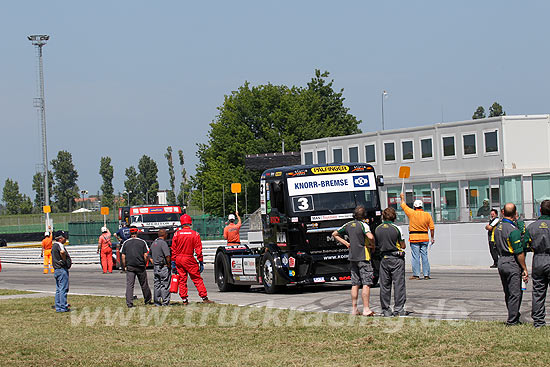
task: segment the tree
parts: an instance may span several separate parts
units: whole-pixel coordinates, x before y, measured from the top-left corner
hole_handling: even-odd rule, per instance
[[[101,200],[102,206],[108,207],[112,208],[114,203],[114,189],[112,183],[113,178],[114,174],[114,169],[111,163],[111,157],[101,157],[100,164],[99,174],[102,176],[103,182],[101,186],[102,196]]]
[[[231,211],[232,195],[229,188],[231,183],[238,182],[248,189],[248,208],[259,207],[258,189],[260,172],[245,170],[244,163],[246,154],[255,154],[280,152],[283,140],[287,151],[299,151],[300,141],[325,137],[360,133],[358,126],[360,121],[355,118],[344,105],[343,90],[335,92],[333,88],[333,81],[326,81],[330,73],[316,70],[314,78],[304,87],[277,86],[270,84],[251,87],[247,82],[236,91],[225,97],[224,104],[218,108],[219,114],[211,124],[207,144],[198,144],[197,156],[199,161],[193,183],[196,188],[204,188],[205,212],[219,215],[223,214],[222,201],[222,186],[225,192],[226,212]],[[192,196],[193,202],[198,204],[201,200],[201,194],[198,189]]]
[[[493,117],[504,116],[506,115],[505,111],[503,111],[503,107],[499,104],[496,102],[494,102],[492,106],[489,109],[489,117]]]
[[[74,199],[79,197],[79,189],[76,183],[78,179],[78,174],[74,167],[72,160],[72,155],[66,151],[59,151],[56,159],[52,160],[51,162],[54,172],[55,184],[53,188],[54,195],[56,202],[55,204],[60,212],[66,212],[70,211],[74,203]]]
[[[143,155],[138,164],[138,168],[139,172],[138,176],[139,190],[141,198],[145,201],[146,204],[154,203],[156,200],[157,193],[159,189],[158,178],[157,176],[158,172],[158,168],[156,162],[151,158],[145,155]]]
[[[183,151],[180,149],[178,152],[179,162],[181,169],[181,178],[180,189],[177,200],[179,205],[184,206],[189,206],[190,193],[191,186],[188,181],[186,170],[184,164],[185,160],[184,159]]]
[[[2,199],[5,203],[5,206],[7,214],[18,214],[20,209],[21,200],[21,196],[19,192],[19,186],[17,181],[13,181],[7,177],[3,190],[3,194]]]
[[[472,119],[481,119],[486,117],[484,108],[482,106],[478,106],[472,117]]]
[[[171,190],[168,192],[167,196],[167,200],[169,204],[173,205],[176,203],[175,188],[175,175],[172,154],[172,147],[168,145],[167,149],[167,153],[164,154],[165,158],[167,159],[169,172],[169,181]]]
[[[20,208],[20,213],[23,214],[31,214],[33,211],[33,203],[30,197],[24,194],[21,195]]]
[[[138,174],[134,166],[131,166],[125,170],[125,174],[127,178],[124,183],[125,189],[127,194],[130,194],[125,197],[129,197],[129,201],[126,205],[131,205],[144,204],[139,194],[139,185]]]
[[[45,205],[44,194],[44,187],[43,172],[37,172],[33,177],[32,189],[33,189],[35,193],[34,206],[39,209],[40,214],[42,211],[42,206]],[[48,181],[50,201],[51,201],[51,196],[53,192],[53,183],[54,181],[52,172],[48,170]]]

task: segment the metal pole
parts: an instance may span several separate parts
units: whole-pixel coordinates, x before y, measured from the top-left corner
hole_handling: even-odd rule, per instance
[[[383,131],[385,127],[384,126],[384,98],[386,94],[386,91],[383,91],[382,96],[382,106],[381,104],[382,108],[382,129]]]
[[[247,187],[245,183],[245,214],[248,214],[247,203]]]
[[[40,109],[42,144],[43,161],[44,189],[45,196],[44,201],[46,206],[50,206],[49,186],[48,167],[47,150],[46,127],[45,100],[43,66],[43,57],[42,48],[49,39],[49,35],[32,35],[27,37],[30,42],[37,48],[39,69],[38,71],[39,81],[39,101],[34,105]],[[50,223],[49,213],[46,213],[46,220],[45,227],[46,231]]]

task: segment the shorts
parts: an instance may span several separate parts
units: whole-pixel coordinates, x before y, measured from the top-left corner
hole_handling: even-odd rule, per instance
[[[352,286],[372,286],[374,277],[373,268],[370,261],[351,261],[351,278]]]

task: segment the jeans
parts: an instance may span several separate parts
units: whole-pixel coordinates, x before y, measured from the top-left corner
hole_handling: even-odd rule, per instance
[[[428,252],[427,254],[428,246],[428,242],[419,242],[413,243],[411,242],[410,244],[412,256],[412,270],[414,276],[420,277],[420,258],[422,261],[422,269],[424,277],[430,276],[430,267],[428,259]]]
[[[68,269],[62,268],[54,270],[54,277],[56,281],[55,306],[56,312],[66,312],[69,310],[67,300],[67,294],[69,290],[69,273]]]

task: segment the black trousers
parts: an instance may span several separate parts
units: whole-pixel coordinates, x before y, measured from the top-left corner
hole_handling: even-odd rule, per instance
[[[521,279],[522,272],[521,268],[517,262],[515,256],[504,256],[498,258],[498,269],[505,295],[505,300],[508,313],[507,324],[518,324],[520,317],[520,308],[522,300]]]
[[[533,258],[532,275],[532,311],[531,315],[533,319],[535,327],[545,326],[545,303],[547,290],[550,280],[550,255],[546,254],[535,254]]]
[[[128,268],[126,275],[126,302],[129,308],[133,306],[133,295],[135,282],[135,278],[137,277],[141,288],[144,299],[144,301],[146,304],[151,302],[152,296],[151,291],[148,284],[147,275],[146,269],[132,269]]]
[[[489,241],[489,249],[491,256],[493,260],[493,264],[496,265],[498,264],[498,253],[497,251],[495,242],[493,242]]]

